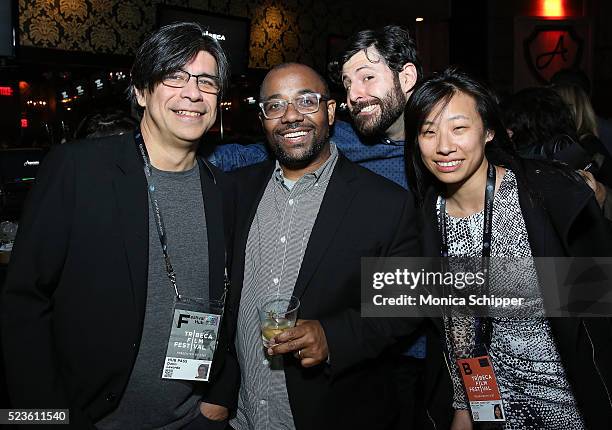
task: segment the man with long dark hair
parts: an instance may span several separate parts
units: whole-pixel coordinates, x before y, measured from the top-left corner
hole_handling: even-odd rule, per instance
[[[233,188],[226,176],[195,155],[199,142],[215,121],[218,100],[226,86],[229,65],[219,43],[207,35],[198,23],[178,23],[163,27],[147,38],[137,53],[131,75],[130,98],[143,117],[135,132],[54,148],[46,158],[24,211],[2,299],[2,336],[11,404],[16,408],[69,408],[71,425],[78,429],[177,428],[224,428],[228,410],[235,403],[224,373],[237,375],[236,362],[226,355],[227,341],[218,330],[221,312],[213,312],[211,303],[224,297],[224,266],[233,223]],[[215,357],[206,362],[182,340],[183,335],[206,350],[218,339]],[[211,365],[208,383],[195,381],[199,363]],[[208,324],[209,330],[203,333],[193,328],[193,320]]]

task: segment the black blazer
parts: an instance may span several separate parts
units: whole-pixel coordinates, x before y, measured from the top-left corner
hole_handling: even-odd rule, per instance
[[[2,339],[11,404],[16,408],[70,408],[70,421],[78,428],[86,428],[106,415],[116,407],[125,388],[135,360],[142,330],[146,298],[148,259],[148,196],[142,162],[136,148],[132,133],[121,136],[85,141],[54,148],[45,159],[33,189],[27,200],[13,251],[2,298]],[[235,189],[230,179],[214,167],[200,164],[201,178],[208,229],[211,298],[221,298],[223,290],[224,248],[230,249],[235,205]],[[237,382],[208,386],[207,400],[232,407],[236,401],[233,391],[227,390]],[[228,342],[222,329],[212,371],[212,380],[222,379],[221,369],[232,367],[231,359],[224,365]]]
[[[571,177],[557,168],[541,162],[523,160],[522,165],[529,180],[529,186],[517,177],[519,200],[533,257],[612,257],[612,232],[609,222],[604,218],[591,190],[581,179]],[[612,422],[612,342],[612,322],[610,318],[549,318],[550,326],[581,412],[589,429],[599,429]],[[440,256],[440,243],[435,206],[437,196],[432,188],[424,200],[423,215],[423,241],[425,256]],[[440,350],[431,354],[428,348],[429,372],[445,384],[450,384],[449,370]],[[439,332],[444,332],[440,321],[436,321]]]
[[[305,370],[291,354],[285,355],[285,371],[288,394],[296,428],[302,430],[329,428],[346,429],[386,429],[397,414],[395,386],[392,381],[391,368],[385,349],[396,341],[396,337],[410,334],[421,321],[417,319],[385,318],[360,318],[360,258],[371,256],[413,256],[419,253],[415,220],[416,212],[411,194],[386,179],[358,166],[340,155],[329,183],[310,237],[293,293],[301,301],[299,318],[319,320],[324,328],[330,352],[330,365],[324,364]],[[233,272],[232,310],[237,316],[243,279],[245,250],[249,230],[266,186],[274,169],[274,162],[266,162],[234,172],[239,192],[235,253]]]

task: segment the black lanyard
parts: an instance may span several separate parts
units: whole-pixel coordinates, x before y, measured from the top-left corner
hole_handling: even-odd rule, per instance
[[[152,175],[152,167],[146,146],[140,129],[136,129],[134,133],[135,142],[143,161],[145,175],[147,182],[147,189],[154,213],[155,222],[164,258],[167,275],[174,290],[177,299],[181,301],[181,296],[177,287],[176,278],[176,274],[171,263],[167,248],[167,236],[162,214],[156,196],[156,190]],[[222,299],[223,303],[229,286],[229,281],[227,269],[227,263],[224,269],[224,290]],[[200,160],[198,160],[198,167],[200,167]],[[213,174],[212,179],[216,183],[215,179]],[[224,257],[227,259],[227,252]],[[211,175],[213,173],[209,170]]]
[[[489,163],[488,168],[487,179],[485,191],[484,213],[483,234],[482,255],[483,259],[489,258],[491,251],[492,229],[493,206],[496,177],[496,171],[495,166]],[[448,257],[448,242],[446,220],[446,199],[442,196],[440,200],[439,222],[441,241],[441,257]]]
[[[481,255],[481,269],[485,276],[485,287],[486,293],[488,293],[489,279],[489,264],[491,252],[492,238],[492,223],[494,198],[496,178],[496,170],[494,165],[490,163],[488,165],[487,178],[485,190],[483,233],[483,239]],[[442,195],[440,199],[439,219],[439,223],[441,246],[441,255],[443,262],[444,270],[448,271],[448,264],[447,259],[449,255],[448,246],[448,238],[446,220],[446,200]],[[487,344],[490,338],[490,322],[488,318],[483,318],[477,331],[476,344]],[[448,312],[449,330],[452,326],[452,317],[450,312]],[[452,332],[449,332],[452,346]]]

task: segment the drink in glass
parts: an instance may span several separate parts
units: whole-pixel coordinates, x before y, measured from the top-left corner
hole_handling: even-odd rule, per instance
[[[285,330],[295,326],[297,318],[297,313],[299,306],[299,299],[293,296],[289,298],[283,298],[277,295],[265,297],[258,307],[258,311],[263,344],[267,348],[274,345],[273,338]]]

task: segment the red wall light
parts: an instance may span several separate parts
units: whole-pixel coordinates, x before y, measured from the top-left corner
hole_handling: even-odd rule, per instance
[[[0,86],[0,96],[6,96],[10,97],[13,96],[13,91],[12,87],[8,86]]]
[[[585,10],[584,4],[588,0],[522,0],[519,2],[513,2],[522,4],[520,15],[546,18],[551,19],[556,19],[568,17],[579,17],[584,16]]]
[[[562,17],[566,15],[564,4],[564,0],[540,0],[540,11],[541,16],[548,17]]]

